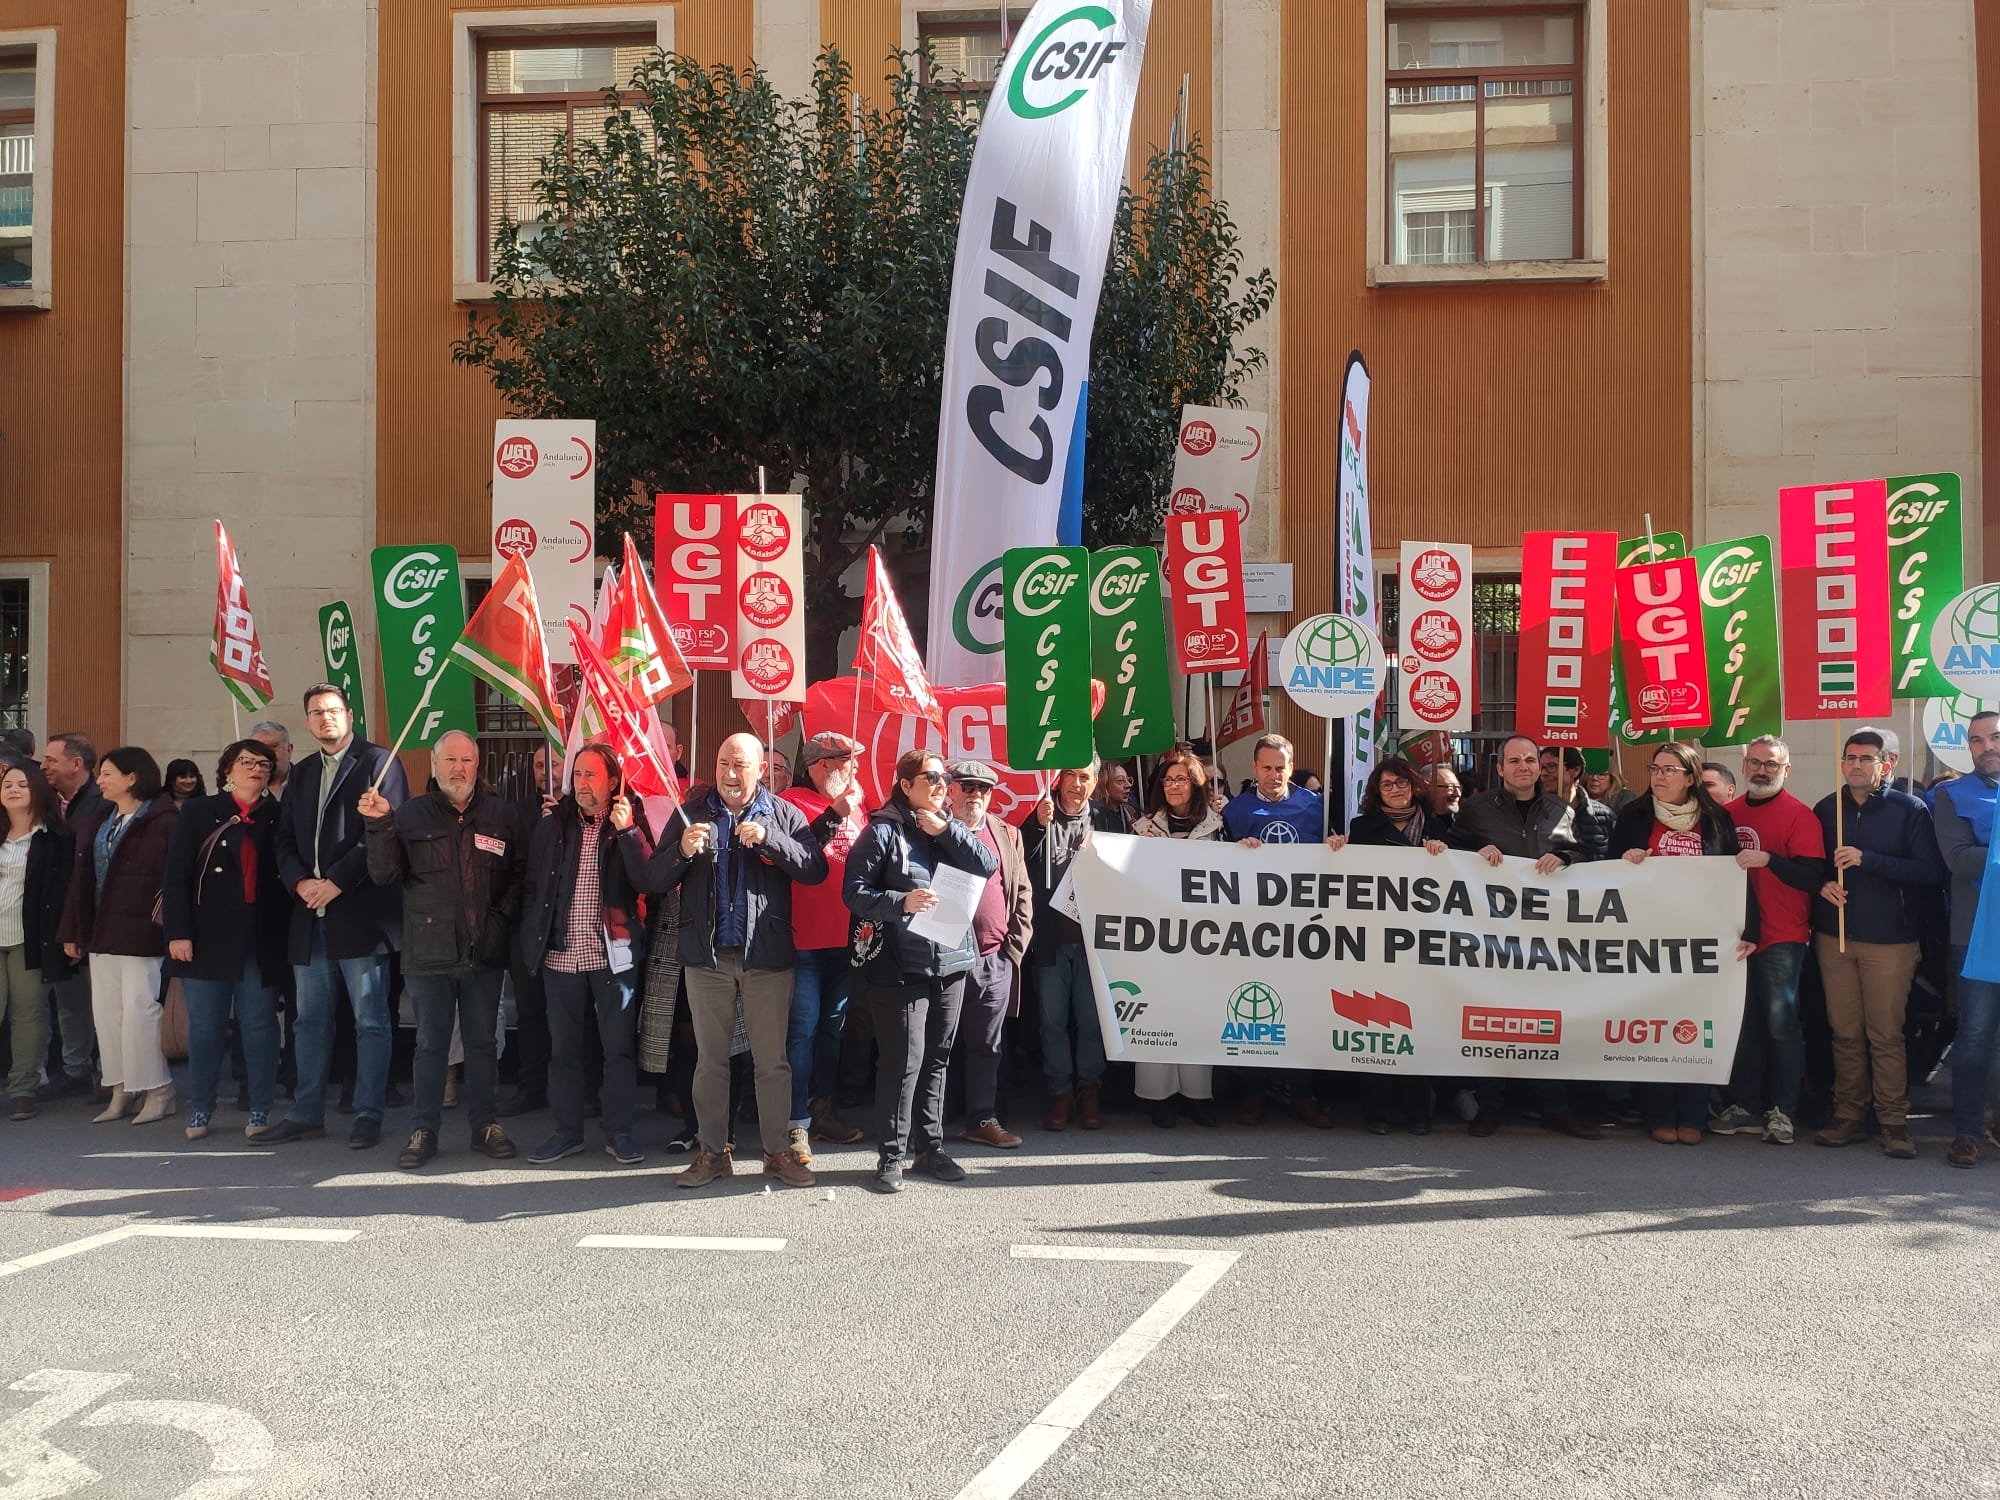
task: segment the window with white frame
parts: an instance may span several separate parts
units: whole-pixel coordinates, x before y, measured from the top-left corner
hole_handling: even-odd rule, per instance
[[[50,187],[49,174],[53,120],[54,33],[0,33],[0,296],[18,305],[23,294],[46,290],[49,284]]]
[[[7,564],[0,571],[0,730],[26,726],[40,734],[45,731],[47,675],[47,589],[48,567],[46,563]]]
[[[1398,265],[1570,260],[1584,257],[1585,182],[1579,132],[1584,59],[1582,10],[1576,6],[1395,7],[1386,9],[1386,261]]]

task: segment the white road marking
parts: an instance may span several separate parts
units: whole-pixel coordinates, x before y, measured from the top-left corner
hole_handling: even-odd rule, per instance
[[[208,1474],[178,1494],[175,1500],[228,1500],[253,1485],[255,1472],[270,1464],[275,1447],[269,1429],[247,1413],[215,1404],[186,1401],[121,1401],[104,1405],[80,1420],[80,1426],[97,1427],[125,1424],[159,1426],[187,1432],[207,1444],[212,1454]]]
[[[263,1226],[185,1225],[150,1224],[123,1226],[0,1264],[0,1278],[133,1238],[165,1238],[286,1241],[321,1243],[346,1243],[358,1237],[358,1229],[299,1229]]]
[[[577,1242],[577,1248],[599,1248],[722,1251],[783,1252],[788,1241],[781,1238],[681,1236],[669,1235],[598,1234],[585,1236]]]
[[[1181,1264],[1189,1269],[998,1454],[958,1495],[956,1500],[1009,1500],[1087,1419],[1144,1356],[1156,1348],[1193,1306],[1229,1271],[1242,1252],[1223,1251],[1029,1245],[1010,1247],[1012,1257],[1024,1259],[1059,1259]]]
[[[40,1435],[132,1378],[128,1375],[44,1368],[10,1385],[9,1389],[40,1394],[41,1398],[0,1425],[0,1479],[9,1481],[0,1493],[10,1500],[50,1500],[93,1485],[101,1477],[93,1468],[49,1443]]]
[[[276,1149],[266,1152],[84,1152],[85,1162],[153,1162],[167,1156],[174,1158],[185,1158],[189,1156],[213,1156],[219,1160],[225,1156],[276,1156]]]

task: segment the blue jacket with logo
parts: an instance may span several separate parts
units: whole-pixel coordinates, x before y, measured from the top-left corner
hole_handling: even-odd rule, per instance
[[[1266,800],[1255,787],[1231,799],[1224,808],[1223,817],[1225,835],[1231,840],[1255,838],[1268,843],[1318,844],[1326,834],[1324,805],[1320,795],[1295,784],[1289,787],[1286,797],[1278,801]]]
[[[1962,947],[1969,942],[1990,843],[1996,796],[2000,791],[2000,781],[1974,773],[1940,785],[1932,792],[1935,830],[1940,852],[1950,872],[1950,942]]]

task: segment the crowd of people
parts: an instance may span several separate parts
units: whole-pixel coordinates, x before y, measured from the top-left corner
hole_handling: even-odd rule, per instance
[[[1182,746],[1149,766],[1140,796],[1131,766],[1089,764],[1060,772],[1017,828],[991,812],[995,769],[919,748],[901,755],[881,806],[867,805],[858,741],[831,731],[804,738],[794,766],[749,733],[730,735],[669,817],[650,817],[608,745],[585,744],[563,779],[544,753],[526,795],[505,798],[482,781],[480,745],[457,731],[436,741],[427,788],[413,795],[397,756],[355,735],[344,691],[319,683],[303,696],[311,750],[295,759],[286,727],[266,721],[221,753],[211,794],[197,766],[60,732],[40,750],[18,729],[0,744],[0,977],[10,1118],[25,1122],[55,1100],[92,1097],[98,1123],[156,1124],[181,1110],[161,1026],[172,988],[185,1004],[187,1139],[215,1131],[225,1065],[233,1069],[244,1137],[273,1146],[322,1138],[336,1070],[354,1150],[378,1146],[393,1106],[397,996],[415,1020],[405,1170],[437,1156],[446,1109],[462,1108],[472,1151],[500,1160],[518,1153],[502,1121],[547,1109],[552,1131],[526,1158],[547,1165],[585,1151],[593,1118],[614,1161],[636,1165],[641,1076],[677,1124],[667,1149],[692,1155],[677,1184],[695,1190],[734,1174],[738,1126],[752,1111],[763,1173],[784,1186],[810,1186],[815,1143],[875,1147],[874,1186],[897,1192],[907,1171],[949,1183],[966,1175],[947,1150],[946,1120],[962,1115],[962,1142],[1007,1151],[1023,1140],[1006,1122],[1007,1055],[1039,1055],[1047,1132],[1103,1127],[1108,1064],[1081,931],[1057,897],[1071,863],[1096,833],[1265,844],[1365,845],[1527,860],[1546,875],[1586,860],[1720,855],[1750,872],[1738,957],[1747,964],[1746,1022],[1727,1087],[1534,1082],[1526,1088],[1541,1127],[1590,1141],[1612,1123],[1643,1126],[1661,1144],[1696,1145],[1712,1132],[1794,1143],[1807,1071],[1801,982],[1816,973],[1831,1045],[1830,1103],[1814,1141],[1838,1148],[1877,1135],[1887,1156],[1911,1158],[1905,1016],[1939,920],[1949,920],[1942,986],[1955,995],[1950,1165],[1972,1167],[1991,1144],[2000,984],[1966,971],[2000,778],[2000,715],[1971,721],[1972,773],[1920,790],[1897,787],[1895,736],[1864,727],[1845,738],[1841,790],[1809,806],[1789,791],[1790,751],[1775,737],[1745,747],[1738,771],[1674,742],[1655,747],[1642,793],[1586,770],[1579,752],[1508,738],[1492,789],[1467,795],[1454,768],[1383,758],[1345,831],[1334,833],[1282,735],[1256,739],[1251,784],[1230,797],[1213,762]],[[1130,1084],[1156,1127],[1217,1125],[1219,1081],[1247,1126],[1279,1109],[1318,1129],[1356,1105],[1367,1131],[1427,1133],[1448,1109],[1482,1137],[1499,1129],[1509,1081],[1216,1068],[1143,1062]],[[970,922],[934,917],[946,868],[975,897]],[[503,997],[511,991],[517,1023],[516,1084],[502,1098]]]

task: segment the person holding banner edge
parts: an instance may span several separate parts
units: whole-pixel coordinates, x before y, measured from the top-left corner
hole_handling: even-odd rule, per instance
[[[1208,779],[1199,760],[1191,753],[1176,748],[1161,759],[1147,810],[1133,829],[1138,836],[1176,838],[1194,841],[1220,841],[1223,836],[1223,817],[1210,805]],[[1152,1123],[1159,1128],[1173,1128],[1176,1122],[1175,1097],[1184,1101],[1185,1112],[1196,1125],[1211,1128],[1219,1124],[1213,1102],[1213,1065],[1143,1061],[1135,1063],[1135,1092],[1140,1099],[1149,1101]]]
[[[1734,822],[1701,781],[1701,760],[1687,742],[1671,741],[1656,748],[1649,767],[1649,793],[1636,798],[1618,816],[1612,842],[1613,853],[1636,866],[1652,856],[1708,856],[1735,859],[1740,849]],[[1652,1138],[1662,1144],[1700,1145],[1707,1117],[1708,1085],[1700,1083],[1642,1083],[1637,1090]],[[1746,886],[1746,908],[1743,935],[1736,948],[1738,962],[1747,959],[1756,946],[1758,905]]]
[[[1985,1119],[1984,1104],[2000,1038],[2000,985],[1968,972],[1969,952],[1990,852],[1996,796],[2000,796],[2000,713],[1989,710],[1973,714],[1967,725],[1966,748],[1974,763],[1973,771],[1937,788],[1932,803],[1939,848],[1951,873],[1950,904],[1952,972],[1959,975],[1957,1030],[1951,1047],[1954,1135],[1947,1153],[1948,1164],[1967,1169],[1977,1164]]]
[[[1836,1148],[1864,1138],[1871,1096],[1886,1156],[1911,1159],[1917,1151],[1907,1126],[1907,1061],[1904,1027],[1909,991],[1919,959],[1922,928],[1921,891],[1945,885],[1949,875],[1940,852],[1930,809],[1919,799],[1885,784],[1890,765],[1882,731],[1864,727],[1848,735],[1842,748],[1843,789],[1820,800],[1814,808],[1831,853],[1813,910],[1815,941],[1833,1036],[1834,1118],[1814,1136],[1815,1143]]]

